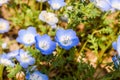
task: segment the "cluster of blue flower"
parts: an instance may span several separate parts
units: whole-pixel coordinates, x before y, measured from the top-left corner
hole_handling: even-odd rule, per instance
[[[35,27],[31,26],[30,26],[26,29],[22,29],[18,32],[18,36],[16,40],[18,42],[26,46],[33,46],[31,45],[35,44],[35,48],[39,50],[43,55],[49,55],[53,53],[53,52],[56,48],[56,46],[60,46],[62,48],[66,50],[68,50],[75,46],[79,44],[80,41],[75,32],[71,29],[63,30],[65,29],[56,29],[56,34],[54,39],[55,41],[52,40],[50,36],[46,34],[42,35],[39,35],[36,30]],[[0,64],[3,64],[5,66],[9,66],[14,67],[15,65],[13,59],[15,59],[19,62],[22,67],[26,69],[29,65],[33,65],[35,62],[35,58],[32,57],[29,53],[29,51],[25,51],[22,49],[18,49],[20,50],[17,50],[10,52],[6,54],[5,53],[1,55],[0,56]],[[120,0],[89,0],[92,2],[103,11],[111,11],[120,10]],[[43,12],[42,10],[40,14],[39,15],[39,19],[44,22],[45,22],[51,26],[52,28],[56,28],[58,21],[58,19],[54,13],[48,12],[45,9]],[[66,5],[67,4],[63,1],[65,0],[35,0],[38,2],[44,2],[48,1],[48,4],[50,4],[51,9],[56,10],[57,10]],[[31,80],[48,80],[48,76],[38,71],[34,71],[32,74],[30,73],[27,74],[26,79]],[[0,18],[0,33],[2,34],[9,31],[10,27],[10,25],[8,21],[4,19]],[[113,48],[118,52],[118,56],[120,56],[120,37],[119,35],[117,42],[113,42]],[[119,59],[120,58],[115,55],[112,59],[116,67],[118,67],[120,63]],[[0,6],[5,3],[8,3],[9,0],[1,0],[0,2]]]
[[[26,46],[32,46],[34,43],[36,48],[37,49],[44,55],[48,55],[52,54],[55,49],[56,49],[56,45],[58,45],[66,50],[68,50],[75,46],[79,43],[79,39],[76,35],[75,31],[74,31],[71,29],[66,30],[62,29],[58,29],[56,32],[55,41],[52,41],[49,35],[45,34],[43,35],[39,35],[34,27],[31,26],[26,29],[21,29],[18,33],[18,38],[17,36],[16,41]],[[13,59],[15,59],[19,62],[22,67],[26,69],[29,65],[33,65],[35,62],[35,58],[32,57],[29,53],[29,51],[25,51],[22,49],[18,49],[20,50],[17,50],[10,52],[6,54],[5,53],[1,55],[0,56],[0,64],[3,64],[5,66],[9,66],[14,67],[15,65]],[[58,21],[58,19],[54,13],[49,12],[45,11],[41,11],[40,16],[39,14],[39,19],[44,22],[48,23],[52,28],[56,28],[56,24]],[[38,71],[34,71],[32,74],[28,73],[26,77],[26,79],[31,80],[48,80],[48,76],[45,75]],[[61,8],[61,7],[66,5],[64,1],[65,0],[48,0],[49,3],[52,9],[57,10]],[[10,25],[8,21],[4,19],[0,18],[0,33],[4,33],[9,31],[10,27]],[[36,0],[39,2],[43,2],[47,1],[47,0]],[[5,1],[7,2],[3,2],[3,4],[8,2],[9,0]]]
[[[74,31],[71,29],[66,30],[60,29],[57,30],[55,38],[55,41],[52,41],[50,37],[51,36],[49,36],[46,34],[41,36],[38,34],[37,33],[35,28],[33,27],[28,27],[27,30],[23,29],[22,29],[18,32],[18,36],[16,40],[18,42],[25,45],[26,46],[30,46],[34,44],[35,44],[36,48],[41,51],[42,54],[47,55],[52,54],[52,53],[56,48],[56,44],[58,44],[58,45],[66,50],[68,50],[75,46],[79,43],[79,39],[76,35],[75,31]],[[23,68],[27,68],[29,65],[33,65],[35,63],[35,59],[29,54],[27,53],[30,53],[21,49],[19,50],[13,51],[7,54],[2,54],[0,57],[0,64],[2,64],[6,66],[9,66],[14,67],[15,64],[13,63],[12,59],[14,58],[18,59],[17,60]],[[35,73],[32,73],[36,75],[36,71]]]
[[[38,34],[37,33],[34,27],[30,27],[26,30],[22,29],[18,32],[18,36],[16,40],[20,43],[26,45],[26,46],[30,46],[34,44],[35,43],[36,48],[41,51],[42,54],[47,55],[52,53],[56,48],[56,44],[57,42],[59,46],[67,50],[68,50],[74,46],[75,46],[79,43],[79,39],[76,35],[75,31],[74,31],[71,29],[66,30],[60,29],[57,30],[55,38],[55,41],[52,41],[50,37],[51,36],[49,36],[46,34],[45,34],[41,36]]]

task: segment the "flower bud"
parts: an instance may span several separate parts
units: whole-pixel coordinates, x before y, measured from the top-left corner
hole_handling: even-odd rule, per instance
[[[16,75],[16,79],[19,80],[25,80],[25,76],[24,72],[20,71],[22,72],[18,72]]]

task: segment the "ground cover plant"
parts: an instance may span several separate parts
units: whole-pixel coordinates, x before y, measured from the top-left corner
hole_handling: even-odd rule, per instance
[[[120,78],[120,20],[120,0],[0,0],[0,80],[119,80]]]

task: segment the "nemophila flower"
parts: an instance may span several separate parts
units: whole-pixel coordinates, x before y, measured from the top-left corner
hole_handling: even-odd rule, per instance
[[[114,56],[113,55],[112,60],[116,68],[118,68],[119,64],[120,63],[118,58],[116,57],[118,56]]]
[[[95,1],[95,5],[101,9],[103,11],[107,11],[112,10],[112,7],[108,0],[93,0]]]
[[[14,67],[15,64],[11,61],[7,55],[8,54],[3,54],[1,55],[0,56],[0,64],[4,65],[5,66],[9,66]]]
[[[118,10],[120,10],[120,0],[109,0],[112,7]]]
[[[6,3],[8,3],[9,0],[0,0],[0,6],[1,6]]]
[[[10,28],[9,24],[10,23],[6,20],[2,18],[0,18],[0,33],[4,33],[9,31],[9,26]]]
[[[51,54],[55,49],[56,47],[56,43],[52,41],[48,35],[46,34],[42,36],[38,35],[35,37],[36,41],[36,48],[41,51],[42,54],[47,55]]]
[[[16,40],[18,40],[16,41],[27,46],[30,46],[35,43],[35,37],[37,34],[36,29],[34,27],[30,27],[28,28],[27,29],[27,30],[22,29],[18,32],[18,36]]]
[[[98,7],[103,11],[111,11],[120,10],[120,0],[91,0],[89,1],[94,2],[97,7]]]
[[[120,37],[119,35],[117,41],[112,43],[113,48],[118,52],[118,56],[120,56]]]
[[[52,9],[57,10],[66,5],[67,4],[63,1],[65,0],[48,0],[48,2],[50,5]]]
[[[46,0],[35,0],[38,2],[44,2],[48,0]]]
[[[11,58],[15,58],[20,52],[24,52],[24,50],[23,49],[19,49],[19,50],[12,51],[7,54],[8,57]]]
[[[27,80],[49,80],[48,76],[45,74],[40,73],[42,72],[36,71],[32,73],[33,74],[29,73],[27,74],[26,77]]]
[[[23,68],[27,68],[29,65],[33,65],[35,63],[35,59],[33,57],[32,58],[30,54],[27,53],[29,52],[26,52],[22,50],[21,50],[18,55],[17,57],[16,55],[16,59],[20,62],[20,64]]]
[[[58,19],[55,14],[50,12],[44,11],[42,11],[39,15],[39,19],[42,20],[42,21],[47,23],[52,26],[56,25],[56,24],[58,21]]]
[[[71,30],[73,29],[64,30],[61,29],[57,30],[56,34],[55,39],[59,45],[61,47],[67,50],[68,50],[74,46],[76,46],[79,42],[79,40],[77,36],[76,35],[75,31]]]

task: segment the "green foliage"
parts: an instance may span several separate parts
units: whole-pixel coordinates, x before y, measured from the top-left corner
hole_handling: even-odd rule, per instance
[[[42,55],[37,49],[36,50],[34,45],[30,47],[26,47],[22,45],[22,49],[23,48],[31,54],[35,59],[36,60],[35,65],[36,65],[38,70],[49,75],[50,79],[51,80],[92,80],[99,79],[96,77],[95,79],[94,75],[98,67],[100,67],[102,66],[100,65],[105,65],[106,67],[113,66],[113,62],[112,65],[106,65],[109,63],[104,63],[104,59],[110,56],[110,58],[112,57],[109,53],[113,50],[111,45],[113,41],[115,41],[117,37],[120,33],[120,13],[119,11],[113,12],[115,13],[107,12],[103,12],[98,9],[93,3],[89,3],[89,1],[87,0],[66,0],[66,6],[57,11],[51,10],[49,4],[48,6],[47,2],[43,3],[37,3],[36,0],[30,0],[26,3],[22,2],[26,0],[11,0],[11,1],[6,10],[10,11],[11,16],[6,18],[11,22],[11,27],[20,29],[25,28],[32,26],[36,27],[37,31],[40,35],[47,34],[52,37],[53,41],[56,31],[55,29],[51,29],[50,26],[43,22],[38,19],[39,13],[43,10],[49,11],[55,13],[57,16],[62,17],[66,15],[67,15],[68,19],[69,20],[63,23],[66,23],[65,29],[73,29],[77,34],[80,39],[80,44],[76,47],[73,48],[69,50],[64,50],[57,46],[56,50],[54,51],[52,55],[46,55],[48,56]],[[110,72],[100,78],[100,80],[119,80],[120,70],[112,68],[114,70],[110,70]],[[10,78],[14,78],[16,74],[22,70],[21,66],[17,64],[14,68],[10,67],[5,68],[8,72],[7,76]],[[96,68],[92,66],[90,61],[89,63],[89,60],[84,61],[83,58],[87,58],[86,57],[85,53],[90,51],[94,52],[96,60]],[[58,26],[62,26],[59,28],[64,28],[62,25],[63,21],[59,19]],[[5,37],[0,35],[0,47],[3,42],[1,39]],[[80,30],[78,30],[78,25],[83,24],[82,28],[82,30],[80,25]],[[16,33],[10,33],[10,35],[12,34],[16,39]],[[70,6],[74,7],[71,10],[67,9]],[[80,56],[80,60],[79,61],[75,60]],[[32,67],[31,65],[28,69],[30,70]],[[105,67],[102,67],[103,68],[105,71]],[[9,32],[8,34],[4,34],[8,36]],[[23,71],[26,73],[25,69]],[[117,13],[117,15],[113,14]],[[12,38],[10,37],[10,39],[14,39]],[[20,47],[21,49],[21,44]]]
[[[12,78],[15,77],[16,74],[22,70],[22,67],[21,66],[17,64],[13,69],[13,67],[9,67],[8,65],[7,70],[9,73],[7,74],[8,78]]]

